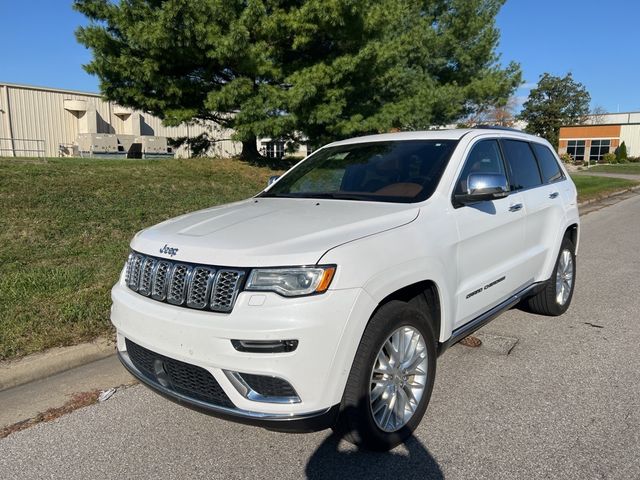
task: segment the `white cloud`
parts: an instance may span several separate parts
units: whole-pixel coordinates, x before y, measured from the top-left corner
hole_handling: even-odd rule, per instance
[[[529,83],[525,83],[518,87],[519,90],[530,90],[536,87],[538,83],[534,82],[527,82]]]

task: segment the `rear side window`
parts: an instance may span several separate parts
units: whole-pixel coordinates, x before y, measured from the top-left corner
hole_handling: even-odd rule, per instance
[[[539,168],[535,157],[528,142],[513,140],[503,140],[502,142],[506,159],[511,171],[511,190],[518,190],[530,188],[538,186],[542,184]]]
[[[532,146],[539,163],[545,183],[551,183],[565,178],[554,155],[549,148],[543,145],[535,143],[531,143]]]
[[[497,140],[484,140],[475,144],[469,154],[455,189],[454,194],[462,194],[467,192],[467,180],[470,174],[475,173],[488,173],[501,174],[505,175],[504,166],[499,146]]]

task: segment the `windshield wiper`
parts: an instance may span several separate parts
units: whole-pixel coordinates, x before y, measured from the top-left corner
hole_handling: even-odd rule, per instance
[[[330,194],[331,198],[349,200],[371,200],[370,196],[366,195],[350,193],[343,193],[338,192]]]
[[[356,194],[335,192],[331,193],[299,193],[301,194],[291,193],[287,194],[283,193],[274,193],[266,192],[259,195],[262,197],[287,198],[298,198],[321,199],[329,199],[352,200],[371,200],[369,196]]]

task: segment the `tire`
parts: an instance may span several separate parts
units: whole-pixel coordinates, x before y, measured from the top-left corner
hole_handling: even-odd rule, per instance
[[[347,381],[337,425],[333,429],[348,441],[362,448],[377,451],[387,451],[406,440],[419,424],[427,408],[433,387],[436,368],[436,342],[429,314],[402,301],[391,301],[383,306],[373,315],[362,337]],[[394,345],[399,347],[394,356],[389,351]],[[411,364],[418,365],[409,372]],[[396,408],[387,408],[392,404]]]
[[[576,274],[575,247],[569,238],[565,237],[562,242],[553,272],[550,279],[546,281],[543,289],[534,296],[524,300],[523,306],[526,311],[540,315],[553,316],[559,316],[566,312],[570,305],[574,291]],[[562,269],[566,262],[570,262],[570,279],[567,293],[563,295],[560,289],[561,282],[560,278],[564,276],[565,281],[569,272],[566,267]],[[566,281],[563,285],[567,288]]]

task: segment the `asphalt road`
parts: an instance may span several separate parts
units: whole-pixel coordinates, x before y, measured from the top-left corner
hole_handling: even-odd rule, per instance
[[[302,435],[280,434],[217,420],[177,406],[138,386],[121,391],[106,402],[80,410],[50,423],[42,424],[0,440],[0,479],[41,478],[304,478],[439,478],[456,479],[539,478],[640,479],[640,209],[640,195],[584,216],[578,264],[578,283],[571,310],[561,318],[544,318],[512,310],[487,326],[482,332],[519,339],[508,356],[484,347],[474,349],[457,345],[440,358],[434,393],[426,417],[411,440],[388,454],[360,453],[327,432]]]

